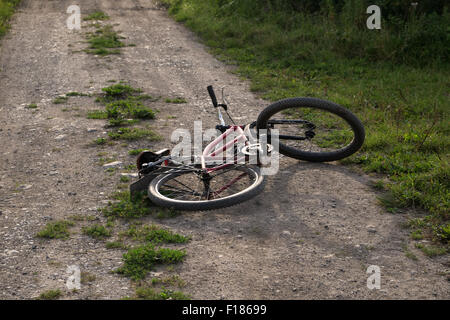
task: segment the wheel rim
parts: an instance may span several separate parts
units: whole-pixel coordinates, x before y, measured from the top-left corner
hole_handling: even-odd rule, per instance
[[[340,152],[350,147],[354,141],[355,135],[354,129],[347,120],[336,114],[325,109],[305,106],[286,108],[272,115],[267,122],[268,129],[277,129],[279,132],[279,137],[280,149],[286,149],[313,155],[317,154]]]
[[[205,184],[205,178],[199,171],[183,172],[175,173],[166,175],[155,184],[154,191],[158,197],[172,202],[187,203],[209,203],[236,197],[244,193],[258,184],[259,174],[252,168],[245,166],[234,165],[229,167],[212,172],[209,178],[209,190]]]

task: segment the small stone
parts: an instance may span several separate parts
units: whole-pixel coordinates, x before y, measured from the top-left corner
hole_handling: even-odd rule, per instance
[[[20,184],[19,189],[23,190],[27,190],[31,188],[33,186],[31,185],[21,185]]]
[[[137,178],[139,176],[138,173],[121,173],[120,176],[122,176],[132,178]]]
[[[95,128],[87,128],[87,132],[89,133],[91,132],[95,132],[98,130]]]
[[[74,196],[78,193],[75,192],[68,192],[68,196]]]
[[[51,176],[57,175],[59,172],[57,171],[50,171],[49,174]]]
[[[122,166],[123,163],[120,161],[115,161],[113,162],[107,163],[103,165],[103,168],[111,168],[118,167]]]
[[[290,237],[291,235],[292,234],[288,231],[286,230],[282,232],[282,235],[285,236]]]
[[[368,225],[367,227],[367,231],[371,233],[375,233],[378,231],[374,228],[376,227],[372,225]]]
[[[59,140],[57,141],[62,140],[64,139],[66,135],[62,134],[57,136],[56,135],[55,140]]]

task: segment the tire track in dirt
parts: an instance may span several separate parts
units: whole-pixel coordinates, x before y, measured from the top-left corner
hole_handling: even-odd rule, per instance
[[[115,299],[134,294],[130,280],[108,273],[120,265],[122,250],[105,250],[104,243],[95,241],[78,232],[65,241],[38,241],[33,236],[49,221],[66,218],[74,214],[92,215],[105,220],[96,210],[115,188],[118,176],[108,176],[97,163],[99,151],[105,152],[128,164],[135,160],[126,154],[129,149],[139,147],[158,148],[168,146],[171,132],[176,128],[192,129],[194,120],[203,120],[203,129],[215,126],[216,118],[205,89],[207,85],[225,86],[232,113],[238,121],[243,123],[255,120],[258,112],[268,104],[250,93],[248,84],[229,72],[232,68],[211,57],[196,36],[172,20],[152,3],[139,0],[101,1],[78,1],[83,14],[99,8],[112,17],[110,21],[134,47],[123,47],[121,55],[102,58],[72,51],[85,48],[83,32],[70,32],[65,28],[66,10],[71,1],[25,2],[13,20],[13,28],[0,47],[0,143],[1,147],[0,179],[0,297],[18,299],[35,297],[47,289],[64,288],[67,265],[77,264],[84,270],[96,275],[95,284],[83,286],[79,293],[66,293],[64,298]],[[369,299],[398,298],[449,298],[448,283],[443,275],[445,256],[431,261],[413,248],[406,231],[399,227],[406,217],[386,214],[377,204],[376,195],[369,185],[369,178],[336,164],[312,164],[282,158],[278,175],[270,177],[263,193],[254,199],[234,207],[208,212],[185,213],[173,219],[160,221],[147,217],[140,220],[145,223],[156,222],[183,234],[193,235],[192,241],[186,245],[187,259],[173,271],[188,283],[183,290],[197,299],[281,299],[356,298]],[[163,99],[153,105],[161,111],[150,124],[165,140],[157,143],[132,142],[127,148],[118,145],[105,147],[101,150],[85,147],[88,142],[104,135],[103,122],[76,115],[94,107],[93,97],[71,98],[66,106],[80,111],[62,112],[61,106],[50,103],[54,97],[71,91],[98,92],[111,79],[122,79],[154,96],[171,97],[182,96],[189,102],[184,105],[164,104]],[[371,264],[379,265],[382,273],[381,290],[368,291],[366,269]],[[405,243],[418,257],[417,261],[408,259],[403,250]],[[39,104],[39,110],[34,113],[23,106],[32,102]]]

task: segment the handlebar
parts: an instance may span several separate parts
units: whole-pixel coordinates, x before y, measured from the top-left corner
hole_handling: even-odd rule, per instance
[[[209,94],[211,98],[213,104],[216,109],[218,106],[217,99],[214,92],[213,88],[210,84],[207,88]]]

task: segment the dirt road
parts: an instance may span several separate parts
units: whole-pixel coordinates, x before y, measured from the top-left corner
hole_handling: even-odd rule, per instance
[[[117,299],[134,294],[133,282],[110,271],[121,265],[123,250],[107,250],[103,241],[94,240],[80,231],[85,222],[77,224],[68,240],[39,240],[34,235],[48,223],[74,215],[94,216],[102,223],[106,220],[97,209],[105,205],[119,180],[119,172],[109,173],[99,164],[99,153],[131,165],[135,160],[127,151],[133,148],[159,148],[170,146],[170,133],[176,128],[192,128],[194,120],[202,120],[205,129],[217,123],[205,88],[210,84],[226,88],[232,112],[241,123],[252,121],[269,102],[260,100],[249,91],[248,83],[228,71],[232,69],[215,59],[191,32],[169,18],[166,13],[150,1],[138,0],[110,1],[78,1],[83,15],[96,9],[106,12],[127,43],[136,45],[122,48],[122,54],[104,58],[77,51],[86,47],[84,29],[72,32],[66,28],[67,8],[73,1],[38,1],[24,0],[13,20],[11,31],[2,42],[0,52],[0,299],[30,299],[49,289],[62,289],[64,299]],[[357,299],[415,298],[434,299],[450,299],[449,286],[445,273],[449,271],[447,257],[429,259],[415,248],[402,224],[406,218],[405,214],[394,215],[386,212],[377,204],[377,194],[369,185],[370,178],[336,164],[313,164],[282,158],[279,175],[269,177],[265,192],[250,201],[234,207],[210,212],[187,212],[171,219],[160,220],[150,217],[139,219],[144,223],[155,223],[192,237],[192,241],[183,246],[187,252],[186,261],[171,270],[157,270],[165,275],[176,274],[186,282],[183,291],[195,299]],[[98,147],[86,146],[94,139],[106,136],[105,121],[86,119],[86,111],[99,107],[92,97],[71,97],[65,104],[52,104],[53,98],[70,92],[97,93],[112,80],[124,80],[155,97],[184,97],[188,104],[166,104],[162,98],[151,105],[159,111],[156,119],[148,122],[164,139],[156,143],[136,142]],[[66,290],[67,268],[72,264],[95,276],[95,281],[83,285],[77,293]],[[378,265],[381,272],[381,289],[367,289],[367,267]],[[127,222],[119,220],[117,230],[126,227]],[[406,257],[406,249],[415,255],[417,260]],[[38,109],[26,108],[31,103],[37,103]]]

